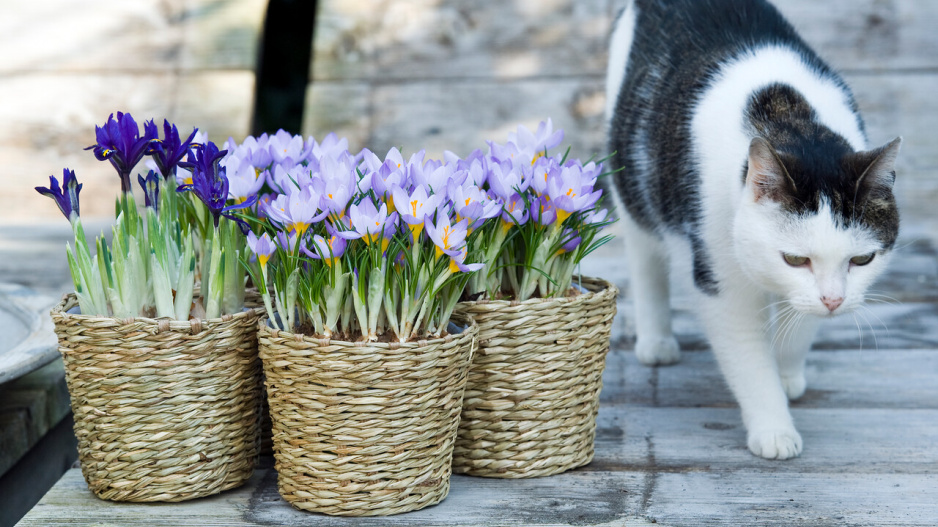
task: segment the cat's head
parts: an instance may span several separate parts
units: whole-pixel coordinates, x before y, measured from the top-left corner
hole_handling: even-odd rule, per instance
[[[752,280],[785,299],[799,312],[823,316],[850,311],[863,303],[868,288],[885,268],[898,234],[899,218],[892,187],[895,179],[895,162],[901,141],[901,137],[878,149],[862,152],[846,151],[832,157],[828,152],[805,150],[796,154],[778,152],[764,138],[754,138],[750,146],[743,201],[735,220],[734,231],[734,247],[738,261]]]

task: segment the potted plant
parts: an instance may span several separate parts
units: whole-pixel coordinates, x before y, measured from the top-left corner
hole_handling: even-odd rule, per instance
[[[395,148],[382,160],[368,150],[351,155],[346,142],[331,134],[321,141],[278,135],[245,140],[249,149],[276,142],[276,155],[264,172],[268,194],[263,195],[247,242],[256,257],[249,264],[252,279],[262,295],[269,316],[259,327],[259,342],[273,427],[273,442],[280,495],[298,509],[337,515],[384,515],[419,509],[439,502],[448,494],[453,445],[477,328],[469,317],[451,315],[472,273],[482,267],[465,242],[469,221],[458,217],[448,189],[469,175],[455,172],[455,164],[427,159],[419,152],[406,161]]]
[[[504,145],[490,142],[487,155],[478,150],[463,161],[478,185],[472,192],[484,210],[492,201],[499,205],[499,220],[485,224],[470,241],[470,248],[483,254],[484,270],[474,275],[467,289],[469,299],[457,305],[457,312],[471,316],[479,326],[479,345],[470,370],[454,456],[454,472],[472,475],[505,478],[535,477],[559,473],[586,464],[592,459],[602,374],[609,345],[617,288],[602,279],[573,276],[577,263],[611,238],[598,233],[610,223],[601,204],[602,191],[595,186],[602,173],[602,163],[584,163],[569,157],[569,151],[554,156],[548,152],[562,142],[563,134],[548,119],[533,132],[520,125]]]
[[[96,130],[95,157],[110,162],[120,176],[122,192],[116,203],[116,219],[110,242],[102,234],[90,248],[79,216],[79,185],[73,171],[64,169],[62,186],[51,176],[49,188],[37,187],[38,192],[53,198],[72,226],[76,243],[67,245],[67,257],[75,288],[51,313],[64,359],[82,470],[90,489],[100,498],[121,501],[179,501],[213,494],[243,484],[252,474],[257,453],[261,371],[256,349],[256,325],[261,311],[244,307],[244,272],[238,260],[246,241],[233,211],[252,203],[228,204],[228,178],[218,163],[223,154],[212,144],[191,143],[196,132],[182,139],[176,127],[164,121],[163,138],[152,120],[145,123],[143,134],[130,114],[119,112]],[[144,155],[152,157],[154,169],[138,177],[147,204],[141,213],[133,196],[132,174]],[[190,180],[178,186],[176,177]]]

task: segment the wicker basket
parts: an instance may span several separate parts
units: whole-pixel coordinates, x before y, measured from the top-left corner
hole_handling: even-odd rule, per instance
[[[298,509],[335,515],[354,516],[386,515],[415,510],[440,502],[448,493],[453,448],[467,373],[478,329],[473,323],[459,334],[433,340],[399,344],[330,341],[271,329],[263,321],[259,331],[260,355],[264,365],[268,398],[273,425],[273,440],[280,495]],[[469,319],[461,318],[456,323],[467,324]]]
[[[140,318],[120,319],[67,313],[78,305],[74,295],[68,295],[51,312],[65,366],[82,471],[88,486],[99,498],[118,501],[148,502],[155,501],[176,502],[210,495],[242,485],[252,474],[257,456],[259,437],[258,415],[262,393],[260,362],[257,355],[256,331],[260,310],[250,310],[216,319],[197,321]]]
[[[606,353],[609,349],[612,322],[615,315],[617,287],[603,280],[582,278],[582,285],[590,292],[573,297],[553,299],[533,299],[521,302],[497,301],[464,302],[458,305],[457,311],[471,316],[479,326],[479,347],[470,370],[454,454],[454,473],[498,478],[525,478],[556,474],[589,463],[593,456],[593,443]]]

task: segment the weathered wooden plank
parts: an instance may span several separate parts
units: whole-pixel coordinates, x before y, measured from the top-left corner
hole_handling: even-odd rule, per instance
[[[859,527],[892,525],[905,527],[934,526],[938,515],[938,476],[931,474],[879,474],[875,476],[851,474],[793,474],[735,471],[706,473],[662,473],[655,476],[645,512],[646,516],[661,525],[682,526],[818,526],[846,525]]]
[[[14,50],[0,66],[0,73],[46,72],[141,72],[218,69],[238,69],[251,71],[255,69],[266,4],[266,0],[244,0],[220,2],[209,0],[142,0],[131,2],[116,0],[87,0],[76,8],[54,1],[22,3],[6,6],[4,19],[0,22],[0,48]]]
[[[938,410],[872,409],[840,409],[794,408],[792,412],[798,429],[804,441],[804,450],[800,457],[784,461],[767,460],[752,455],[747,449],[745,431],[737,408],[652,408],[627,405],[606,405],[601,408],[597,424],[596,455],[586,470],[609,471],[635,470],[664,472],[685,471],[715,472],[743,470],[780,474],[784,473],[903,474],[933,474],[938,470],[938,446],[934,442],[938,429]]]
[[[938,89],[938,75],[933,71],[883,75],[859,74],[846,74],[845,79],[852,88],[865,121],[871,146],[878,146],[900,135],[904,138],[901,152],[897,161],[897,177],[895,189],[900,209],[905,219],[913,223],[920,217],[933,217],[933,205],[938,197],[938,183],[933,175],[938,167],[938,151],[933,140],[932,116],[938,112],[938,102],[933,95]],[[938,4],[928,3],[930,9],[938,9]],[[938,46],[938,39],[933,39],[934,45]]]
[[[599,78],[526,80],[507,82],[476,80],[455,83],[434,81],[410,83],[364,85],[360,82],[316,83],[313,88],[315,104],[307,107],[303,133],[315,133],[318,138],[330,131],[350,138],[350,150],[366,147],[382,154],[392,147],[402,148],[407,154],[425,148],[430,156],[440,157],[445,149],[464,156],[476,148],[487,149],[486,140],[507,141],[506,134],[521,124],[534,128],[542,120],[552,117],[555,128],[564,128],[566,135],[565,143],[572,146],[572,154],[585,159],[602,151],[605,140],[602,113],[602,87]],[[360,107],[368,111],[366,118],[357,112]],[[364,138],[368,142],[356,144],[355,138]],[[368,128],[367,135],[360,130],[364,123]]]
[[[95,498],[87,488],[78,469],[70,470],[60,481],[18,525],[23,526],[71,525],[160,526],[244,526],[249,525],[398,526],[567,525],[646,525],[649,523],[629,516],[639,505],[645,475],[640,473],[609,473],[577,471],[551,477],[525,480],[502,480],[456,476],[452,477],[450,494],[441,504],[419,511],[381,518],[339,518],[303,512],[292,508],[277,493],[275,472],[270,468],[259,470],[244,487],[208,498],[176,504],[142,504],[106,502]]]
[[[311,79],[320,80],[377,78],[392,80],[406,80],[414,78],[527,78],[539,76],[576,76],[603,71],[605,67],[606,40],[611,21],[607,0],[556,0],[549,2],[526,0],[507,3],[494,0],[473,3],[471,7],[457,0],[393,2],[382,0],[331,0],[320,2],[313,48]]]
[[[394,2],[382,0],[333,0],[320,3],[311,73],[316,81],[346,79],[384,79],[396,81],[415,79],[478,78],[514,79],[544,77],[598,75],[605,71],[607,35],[614,15],[625,2],[559,0],[547,3],[528,1],[506,3],[493,0],[475,3],[470,10],[455,0]],[[775,0],[776,5],[815,49],[836,68],[849,70],[920,69],[938,67],[938,43],[933,37],[933,29],[938,23],[938,5],[916,0],[841,0],[822,2],[807,0]]]
[[[809,353],[806,371],[808,389],[804,396],[792,405],[797,408],[938,409],[938,350],[838,350],[834,351],[817,351]],[[622,403],[637,406],[676,407],[730,407],[736,404],[724,381],[713,356],[709,351],[685,352],[677,365],[654,368],[641,365],[630,351],[616,349],[608,355],[601,396],[602,403]]]
[[[169,71],[176,67],[179,48],[182,44],[181,17],[184,0],[144,0],[133,2],[117,0],[86,0],[75,8],[56,1],[12,3],[4,6],[4,16],[0,24],[0,49],[8,50],[0,67],[3,73],[16,73],[42,71],[77,71],[158,70]]]
[[[850,70],[889,69],[923,69],[938,67],[938,41],[934,37],[934,29],[938,23],[938,3],[918,0],[829,0],[822,2],[807,0],[771,0],[791,22],[807,42],[826,60],[836,68]]]
[[[185,9],[181,10],[177,22],[181,25],[183,34],[179,58],[179,67],[192,72],[210,70],[238,70],[253,73],[257,66],[258,52],[268,0],[241,0],[220,2],[215,0],[185,0]],[[245,106],[251,106],[252,99],[241,101]]]

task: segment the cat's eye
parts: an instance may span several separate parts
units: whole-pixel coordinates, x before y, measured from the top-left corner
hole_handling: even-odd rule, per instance
[[[875,252],[868,254],[864,255],[856,256],[850,259],[850,263],[854,265],[861,266],[867,265],[873,260],[875,256]]]
[[[806,265],[810,262],[809,258],[802,256],[798,256],[785,253],[782,253],[783,258],[788,265],[795,267],[801,267]]]

